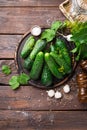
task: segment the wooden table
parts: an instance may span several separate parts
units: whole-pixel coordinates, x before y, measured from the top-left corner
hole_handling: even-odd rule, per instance
[[[58,6],[64,0],[0,0],[0,130],[54,130],[87,130],[87,104],[81,104],[78,100],[77,96],[78,86],[77,86],[75,77],[79,70],[79,66],[72,78],[68,83],[71,87],[71,91],[70,94],[63,94],[63,98],[60,100],[55,100],[53,97],[52,99],[48,97],[46,91],[44,90],[37,89],[32,86],[22,86],[16,91],[11,90],[8,84],[8,82],[12,75],[16,75],[17,74],[17,70],[15,66],[14,59],[14,55],[16,47],[17,46],[19,41],[22,37],[24,33],[30,29],[33,25],[39,25],[43,27],[49,27],[52,22],[52,21],[59,20],[64,20],[65,18],[59,10]],[[10,65],[12,70],[12,74],[8,76],[5,76],[1,71],[1,66],[5,64]],[[56,89],[62,91],[62,85],[61,87]]]

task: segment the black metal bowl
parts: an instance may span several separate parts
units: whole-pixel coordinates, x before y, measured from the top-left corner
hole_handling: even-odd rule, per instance
[[[35,81],[34,80],[30,80],[29,83],[29,84],[34,86],[38,88],[44,89],[48,89],[57,87],[63,84],[71,78],[73,74],[76,67],[76,63],[77,64],[75,60],[75,55],[70,52],[75,46],[72,42],[72,44],[65,39],[61,36],[58,37],[62,39],[65,41],[65,42],[70,53],[70,56],[72,60],[72,72],[69,74],[64,76],[63,79],[60,80],[54,77],[53,80],[53,84],[52,85],[47,87],[42,85],[40,81],[40,79]],[[25,43],[25,42],[31,34],[30,31],[29,32],[25,34],[19,43],[16,50],[15,56],[15,60],[18,71],[18,73],[22,73],[23,72],[29,75],[29,70],[28,72],[25,68],[24,70],[23,63],[25,61],[21,58],[20,54],[23,47]],[[40,37],[35,38],[37,39]],[[44,30],[43,28],[42,30]]]

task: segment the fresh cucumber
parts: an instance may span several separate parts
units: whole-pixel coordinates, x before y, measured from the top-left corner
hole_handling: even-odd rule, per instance
[[[35,40],[33,36],[30,36],[25,43],[23,48],[21,52],[21,57],[25,59],[29,54],[33,48],[34,44],[35,44]]]
[[[27,68],[27,70],[31,69],[33,63],[33,59],[32,61],[28,56],[24,61],[24,65],[23,65],[26,70]]]
[[[59,49],[63,49],[66,48],[67,50],[67,47],[65,43],[62,39],[57,38],[55,43],[55,47],[59,47]]]
[[[59,67],[56,63],[54,59],[53,59],[49,53],[45,53],[45,60],[52,74],[59,79],[63,78],[63,74],[61,72],[60,73],[58,69]]]
[[[36,56],[35,60],[31,69],[30,74],[31,79],[36,80],[38,79],[41,73],[43,65],[44,57],[44,56],[43,52],[39,52]]]
[[[42,51],[46,46],[46,41],[44,40],[39,39],[36,43],[34,47],[29,56],[25,59],[24,64],[24,68],[28,70],[32,67],[32,63],[35,58],[35,56],[36,56],[38,52]]]
[[[66,62],[62,55],[58,54],[54,52],[51,52],[50,54],[54,59],[59,66],[63,68],[62,69],[63,73],[67,74],[70,73],[72,69],[71,68]]]
[[[71,66],[71,59],[66,45],[63,40],[57,38],[56,40],[55,47],[60,49],[59,50],[59,51],[62,55],[68,65]]]
[[[39,39],[36,43],[32,51],[33,52],[31,52],[29,57],[31,58],[29,59],[34,59],[36,55],[38,52],[43,50],[46,46],[46,41],[44,40]]]
[[[50,86],[52,83],[52,75],[50,70],[49,69],[48,65],[45,63],[43,69],[43,71],[41,77],[41,83],[45,86]]]

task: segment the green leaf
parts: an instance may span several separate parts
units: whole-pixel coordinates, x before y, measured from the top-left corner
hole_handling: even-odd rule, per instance
[[[80,59],[87,59],[87,44],[83,44],[80,46],[81,50],[81,54]]]
[[[81,44],[86,43],[87,43],[87,28],[84,28],[82,29],[78,32],[73,34],[73,36],[71,38],[72,41],[76,43],[77,42]]]
[[[9,84],[12,89],[14,90],[20,87],[18,86],[20,85],[18,81],[18,76],[12,76],[10,80],[9,79]]]
[[[81,52],[81,48],[78,49],[78,54],[76,58],[77,62],[78,61],[80,60]]]
[[[78,45],[78,46],[77,50],[76,47],[74,50],[73,48],[72,52],[75,53],[76,52],[77,54],[76,60],[79,61],[77,60],[87,59],[87,44],[82,44]],[[74,52],[75,49],[76,49],[76,51]]]
[[[27,84],[29,79],[30,79],[30,77],[24,73],[23,73],[18,76],[12,76],[10,80],[9,79],[9,83],[10,87],[14,90],[18,88],[19,88],[20,84],[22,85]]]
[[[72,34],[71,40],[75,43],[76,48],[72,50],[73,53],[77,53],[76,61],[77,60],[81,60],[86,58],[87,60],[87,22],[82,23],[80,22],[75,22],[71,24],[70,23],[71,28],[70,26]]]
[[[74,49],[70,51],[73,53],[77,52],[77,48],[74,48]]]
[[[55,36],[55,31],[51,29],[44,29],[46,30],[42,33],[41,38],[42,39],[46,39],[48,43],[49,42],[52,41]]]
[[[80,31],[81,29],[86,28],[87,28],[87,22],[82,22],[76,21],[72,22],[68,21],[65,21],[66,27],[69,28],[70,28],[71,33],[74,34]]]
[[[63,26],[63,22],[59,21],[56,21],[52,23],[51,28],[51,29],[56,31]]]
[[[19,75],[18,78],[18,82],[23,85],[28,83],[28,81],[30,78],[27,74],[23,73]]]
[[[11,72],[10,66],[6,65],[3,65],[2,68],[2,72],[7,75],[9,75]]]

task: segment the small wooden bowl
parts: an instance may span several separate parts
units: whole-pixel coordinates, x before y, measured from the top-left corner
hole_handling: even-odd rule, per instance
[[[34,86],[38,88],[45,89],[49,89],[57,87],[64,84],[65,82],[69,80],[69,79],[73,74],[74,71],[76,67],[76,63],[77,64],[75,60],[75,55],[70,53],[70,55],[72,59],[72,72],[69,74],[64,76],[64,78],[60,80],[56,78],[53,78],[53,84],[52,85],[47,87],[42,85],[40,81],[41,80],[33,81],[35,80],[31,80],[30,79],[29,84]],[[16,50],[15,57],[15,61],[18,71],[18,73],[22,73],[23,72],[29,75],[29,72],[25,69],[24,69],[23,64],[24,60],[21,58],[20,54],[22,49],[24,45],[26,40],[27,40],[29,36],[31,36],[30,30],[29,32],[25,34],[19,43]],[[71,44],[63,38],[60,36],[62,40],[63,39],[64,40],[67,45],[67,46],[69,50],[69,51],[73,49],[75,46],[73,43]],[[43,28],[42,30],[44,30]]]

